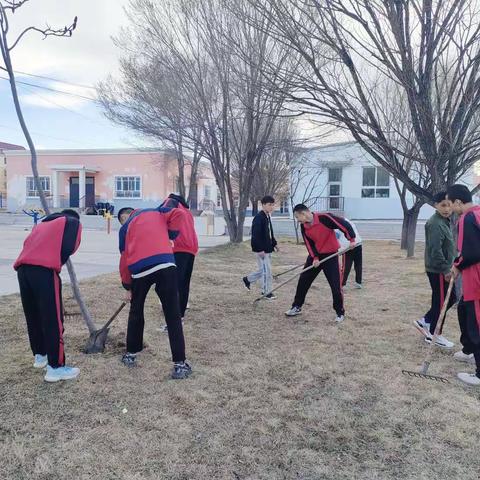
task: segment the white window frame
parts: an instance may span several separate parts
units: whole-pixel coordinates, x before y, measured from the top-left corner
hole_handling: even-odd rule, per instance
[[[40,195],[33,196],[29,195],[29,191],[27,184],[27,183],[31,178],[33,182],[35,178],[31,175],[25,177],[26,198],[31,199],[41,198],[38,196]],[[51,175],[39,175],[40,179],[44,178],[48,178],[49,180],[49,185],[50,187],[48,191],[45,191],[45,195],[48,197],[52,197],[52,179]],[[35,188],[35,183],[34,186]]]
[[[327,174],[328,186],[327,184],[328,192],[328,205],[329,209],[336,210],[340,210],[340,200],[337,200],[339,207],[331,206],[335,204],[335,201],[332,202],[332,199],[340,199],[342,196],[342,189],[343,171],[343,167],[337,167],[333,166],[327,168]],[[335,169],[340,170],[340,180],[334,181],[330,181],[330,169]],[[331,195],[330,190],[330,186],[338,184],[339,190],[338,195]]]
[[[385,168],[380,166],[371,165],[362,167],[362,185],[360,195],[362,199],[385,199],[390,198],[391,185],[391,176]],[[375,168],[375,178],[374,185],[363,185],[364,179],[364,170],[367,168]],[[383,170],[387,173],[389,180],[388,186],[382,186],[378,185],[378,174],[379,168]],[[384,197],[377,196],[377,190],[388,190],[388,196]],[[373,190],[373,197],[368,197],[363,195],[363,189]]]
[[[142,200],[143,198],[143,180],[142,175],[133,175],[125,174],[123,175],[115,175],[114,178],[113,200]],[[140,196],[136,197],[117,196],[117,179],[121,178],[125,178],[126,177],[140,178]]]
[[[205,184],[204,186],[203,184],[203,198],[208,200],[212,200],[211,195],[212,197],[212,190],[213,190],[211,185],[209,185]],[[207,191],[207,189],[209,190],[209,194],[208,196],[206,195]]]

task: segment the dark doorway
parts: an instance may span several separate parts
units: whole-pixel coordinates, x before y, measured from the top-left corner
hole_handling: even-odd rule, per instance
[[[70,177],[70,207],[74,208],[78,208],[80,203],[79,192],[79,177]],[[91,176],[86,176],[86,188],[85,207],[90,207],[94,206],[95,202],[95,178]]]

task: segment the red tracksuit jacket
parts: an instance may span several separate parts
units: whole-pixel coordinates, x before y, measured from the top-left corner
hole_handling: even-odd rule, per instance
[[[355,233],[350,223],[344,219],[328,213],[313,213],[313,220],[311,224],[301,224],[301,231],[309,254],[314,260],[326,255],[332,254],[337,252],[340,246],[335,234],[336,229],[340,230],[350,242],[355,238]]]
[[[184,222],[179,225],[179,237],[175,240],[173,250],[174,253],[188,253],[193,255],[197,255],[199,250],[198,239],[195,229],[194,218],[188,206],[181,197],[171,193],[168,198],[163,202],[162,207],[169,208],[177,208],[183,211],[185,214]]]
[[[76,252],[81,242],[81,237],[82,227],[79,221],[75,218],[58,213],[55,213],[48,216],[40,223],[34,227],[32,231],[25,240],[23,248],[14,265],[15,271],[22,265],[32,265],[45,267],[59,272],[70,256]]]
[[[469,301],[480,300],[480,206],[474,206],[460,217],[458,225],[458,237],[457,246],[460,256],[456,259],[455,264],[462,273],[463,296],[465,301]]]
[[[186,215],[182,210],[159,207],[155,209],[143,209],[134,211],[119,231],[120,267],[120,273],[123,286],[129,290],[132,282],[132,276],[164,263],[176,264],[170,240],[175,240],[179,234],[182,225],[185,221]]]

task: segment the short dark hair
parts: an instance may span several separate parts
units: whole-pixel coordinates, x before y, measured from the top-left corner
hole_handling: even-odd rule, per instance
[[[120,222],[121,215],[125,214],[126,213],[130,214],[130,213],[134,211],[135,210],[131,207],[122,207],[118,212],[117,217]]]
[[[75,219],[80,220],[80,216],[78,212],[72,209],[65,209],[60,212],[63,216],[64,215],[75,218]]]
[[[433,196],[433,200],[435,204],[440,203],[445,200],[446,200],[447,194],[447,192],[446,191],[442,191],[437,193]]]
[[[453,201],[460,200],[463,204],[470,203],[473,201],[472,195],[468,187],[462,184],[454,184],[447,189],[447,193],[449,200]]]
[[[267,195],[261,199],[261,203],[262,205],[269,204],[274,204],[275,202],[275,200],[273,196]]]
[[[300,212],[308,211],[309,209],[306,205],[302,204],[298,204],[294,206],[293,213]]]

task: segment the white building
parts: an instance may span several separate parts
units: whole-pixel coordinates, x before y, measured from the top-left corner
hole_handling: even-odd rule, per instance
[[[393,177],[383,168],[356,142],[347,142],[328,145],[312,149],[306,154],[305,159],[299,166],[291,180],[295,203],[305,203],[314,210],[336,212],[351,219],[403,219],[403,213],[398,192]],[[432,206],[424,205],[421,210],[419,218],[424,219],[428,218],[433,212]],[[465,177],[461,181],[471,188],[475,185],[473,172]],[[409,206],[413,204],[413,197],[410,193],[406,195]]]

